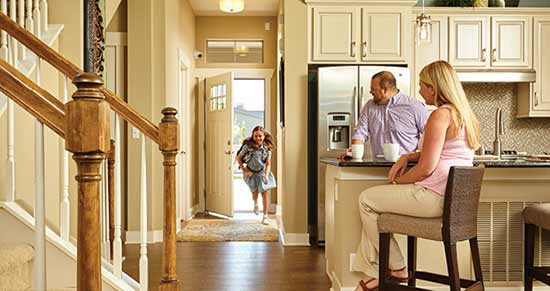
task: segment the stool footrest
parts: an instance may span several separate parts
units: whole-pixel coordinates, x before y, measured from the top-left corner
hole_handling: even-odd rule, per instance
[[[466,289],[465,291],[482,291],[484,290],[482,282],[477,282],[475,283]]]
[[[450,285],[450,280],[448,276],[427,272],[421,271],[416,271],[415,275],[416,279],[424,280],[438,283],[443,284]],[[462,288],[467,288],[474,285],[477,282],[475,281],[464,279],[460,279],[460,284]]]
[[[432,290],[416,287],[412,287],[405,285],[400,285],[389,283],[391,284],[386,284],[386,290],[397,291],[430,291]]]
[[[550,277],[548,274],[548,267],[533,267],[532,271],[531,271],[534,278],[540,281],[546,283],[544,284],[550,285]]]

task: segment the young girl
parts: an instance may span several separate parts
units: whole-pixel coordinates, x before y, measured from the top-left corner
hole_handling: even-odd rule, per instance
[[[267,191],[274,189],[276,185],[274,176],[271,172],[271,150],[273,147],[271,136],[262,126],[257,126],[253,129],[251,137],[246,139],[242,148],[237,157],[237,161],[244,174],[244,180],[250,189],[253,195],[254,205],[254,211],[257,216],[259,212],[257,200],[258,200],[258,193],[262,193],[263,213],[262,224],[268,224],[268,218],[267,214],[268,208]]]

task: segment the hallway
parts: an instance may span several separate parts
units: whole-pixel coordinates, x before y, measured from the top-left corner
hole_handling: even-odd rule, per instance
[[[180,290],[248,290],[253,291],[268,290],[279,291],[320,290],[330,290],[330,281],[325,273],[324,249],[320,248],[298,247],[284,247],[278,243],[248,242],[199,243],[186,243],[178,242],[177,247],[177,269],[180,282]],[[162,243],[148,245],[150,290],[157,290],[161,275],[161,261]],[[124,263],[124,271],[134,278],[139,278],[139,245],[135,244],[126,246],[126,259]]]

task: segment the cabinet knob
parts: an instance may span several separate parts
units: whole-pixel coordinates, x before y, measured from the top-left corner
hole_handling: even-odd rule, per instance
[[[496,57],[497,53],[496,48],[493,48],[492,53],[492,61],[493,63],[496,62]]]
[[[539,104],[539,100],[538,96],[537,91],[534,91],[535,102],[535,106],[538,106]]]
[[[362,54],[363,58],[366,58],[367,56],[367,43],[365,40],[362,44]]]
[[[482,51],[481,60],[482,62],[486,62],[486,48],[483,48]]]
[[[352,41],[351,44],[351,57],[355,57],[356,55],[356,51],[355,53],[356,47],[356,41]]]

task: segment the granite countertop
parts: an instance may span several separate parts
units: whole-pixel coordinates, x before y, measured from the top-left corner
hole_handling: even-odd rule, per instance
[[[488,168],[550,168],[550,160],[542,160],[529,159],[525,160],[501,160],[479,161],[474,161],[474,165],[484,164]],[[319,160],[323,163],[335,166],[342,167],[391,167],[393,164],[393,162],[389,162],[382,159],[355,160],[341,161],[335,158],[322,158]],[[409,163],[409,166],[413,166],[417,163]]]

